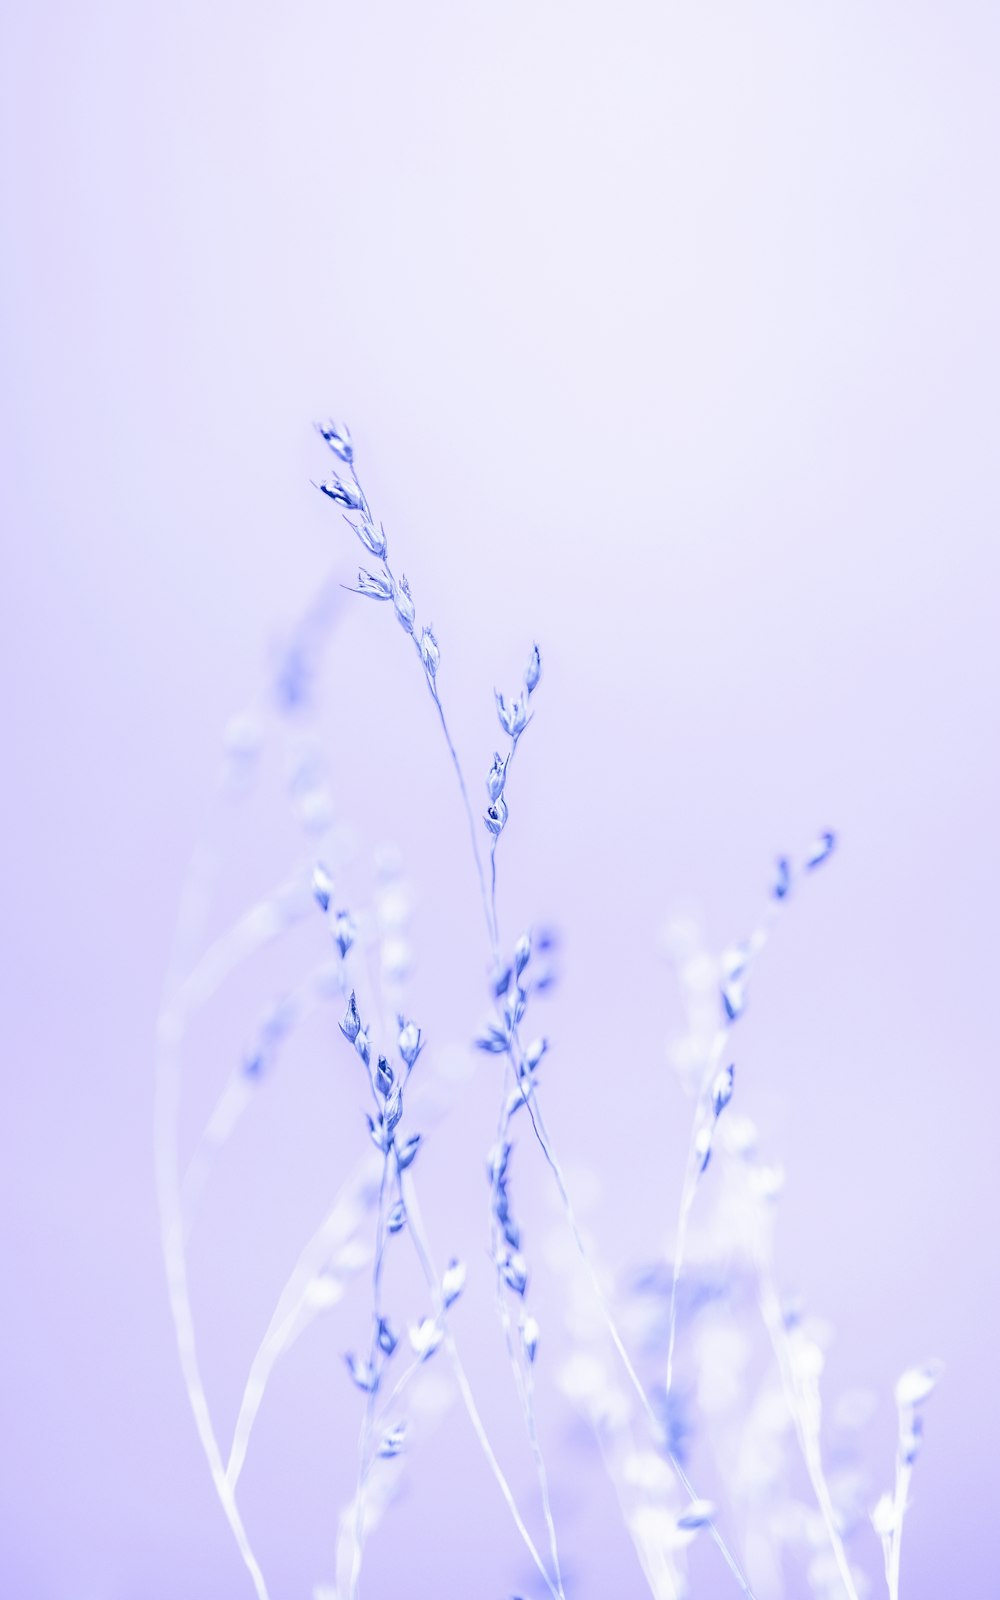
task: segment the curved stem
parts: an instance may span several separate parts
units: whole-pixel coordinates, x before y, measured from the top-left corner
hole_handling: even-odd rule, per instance
[[[183,1032],[182,1012],[167,1006],[161,1014],[158,1035],[154,1121],[157,1183],[160,1210],[161,1236],[170,1304],[182,1372],[198,1434],[218,1496],[240,1554],[251,1577],[258,1600],[269,1600],[263,1573],[252,1550],[222,1458],[199,1367],[188,1284],[177,1153],[179,1102],[179,1076],[177,1053]]]
[[[377,1181],[374,1175],[374,1155],[371,1159],[360,1162],[349,1180],[343,1185],[326,1216],[304,1247],[280,1294],[269,1324],[251,1363],[240,1406],[226,1470],[228,1483],[235,1490],[246,1456],[253,1427],[275,1363],[313,1314],[308,1304],[309,1288],[332,1255],[358,1234],[362,1219],[374,1205]]]
[[[561,1600],[565,1600],[565,1596],[554,1516],[552,1510],[548,1474],[538,1433],[534,1401],[534,1383],[533,1366],[529,1362],[525,1371],[524,1386],[526,1420],[532,1451],[535,1459],[544,1515],[550,1543],[550,1550],[557,1587]]]
[[[559,1589],[555,1585],[522,1517],[510,1486],[491,1444],[480,1415],[451,1330],[441,1296],[438,1277],[430,1257],[429,1248],[422,1226],[412,1179],[400,1172],[400,1187],[404,1194],[411,1238],[432,1297],[432,1302],[443,1329],[443,1342],[448,1354],[461,1396],[478,1442],[503,1496],[526,1549],[553,1600],[562,1600]]]
[[[497,1161],[491,1188],[491,1243],[496,1276],[496,1303],[504,1334],[506,1348],[534,1460],[557,1586],[560,1596],[565,1600],[556,1528],[551,1506],[548,1473],[537,1428],[533,1394],[533,1369],[529,1360],[524,1371],[517,1356],[502,1270],[503,1241],[496,1213],[499,1196],[499,1165]],[[507,1076],[513,1073],[513,1064],[509,1055],[505,1058],[507,1067],[503,1080],[503,1096],[496,1143],[498,1153],[504,1147],[512,1113],[512,1102],[506,1091]]]
[[[769,1259],[758,1233],[756,1256],[761,1311],[778,1363],[783,1388],[809,1478],[819,1507],[834,1558],[849,1600],[860,1600],[840,1532],[837,1526],[836,1515],[823,1467],[817,1430],[807,1425],[799,1395],[787,1332],[772,1274]]]
[[[602,1314],[627,1373],[657,1433],[662,1433],[660,1422],[652,1408],[619,1333],[598,1276],[582,1238],[562,1172],[551,1150],[551,1146],[534,1106],[535,1092],[531,1086],[525,1097],[535,1134],[554,1176],[575,1242],[595,1289]],[[458,781],[470,828],[470,836],[494,963],[498,962],[499,941],[495,910],[495,849],[491,856],[492,893],[488,898],[473,814],[463,773],[446,721],[437,688],[430,674],[425,672],[428,688],[435,703]],[[754,1600],[747,1581],[715,1526],[709,1523],[710,1534],[745,1595]],[[511,1495],[509,1503],[551,1593],[558,1595],[524,1527]],[[670,1457],[681,1481],[692,1499],[697,1498],[681,1465],[671,1451]],[[368,506],[352,465],[351,469],[367,516]],[[474,1403],[469,1390],[466,1407],[473,1417]],[[489,1460],[496,1461],[485,1440]],[[388,563],[384,562],[386,571],[394,583]],[[512,740],[512,755],[517,740]],[[515,1071],[521,1077],[516,1060]],[[419,655],[419,644],[413,639]]]
[[[471,844],[477,872],[488,935],[495,960],[497,955],[498,937],[495,908],[495,863],[493,867],[493,898],[488,898],[474,814],[460,761],[450,732],[438,690],[432,679],[425,673],[428,689],[437,711],[459,787],[468,823]]]
[[[663,1425],[651,1403],[622,1338],[588,1248],[583,1238],[559,1162],[556,1157],[533,1089],[525,1101],[536,1137],[555,1180],[571,1232],[582,1262],[589,1276],[603,1320],[631,1384],[657,1437],[663,1441],[676,1475],[692,1502],[700,1498],[680,1460],[664,1438]],[[744,1594],[751,1600],[753,1596],[748,1580],[713,1521],[707,1524],[710,1536]]]
[[[889,1594],[889,1600],[899,1600],[901,1543],[908,1491],[912,1473],[912,1465],[897,1459],[896,1480],[893,1505],[893,1529],[887,1575]]]
[[[680,1201],[672,1267],[666,1373],[666,1392],[669,1400],[672,1388],[677,1326],[677,1296],[685,1256],[688,1226],[697,1188],[699,1172],[695,1154],[697,1136],[704,1120],[704,1097],[718,1069],[727,1035],[723,1028],[717,1035],[710,1052],[703,1084],[696,1101],[689,1144],[685,1178]]]
[[[671,1393],[677,1329],[677,1295],[685,1254],[688,1225],[700,1175],[696,1152],[696,1140],[704,1121],[706,1102],[711,1093],[713,1082],[721,1064],[729,1033],[729,1026],[718,1029],[709,1051],[700,1087],[696,1096],[689,1141],[685,1180],[680,1199],[671,1280],[666,1387],[668,1400]],[[746,955],[740,978],[744,983],[766,943],[778,903],[771,901],[745,947]]]
[[[389,1155],[386,1151],[383,1160],[378,1199],[375,1251],[372,1278],[372,1330],[370,1339],[368,1368],[370,1381],[359,1443],[359,1460],[357,1490],[355,1500],[355,1532],[350,1585],[350,1600],[355,1600],[358,1590],[363,1553],[364,1533],[364,1494],[367,1475],[366,1466],[375,1413],[376,1393],[375,1377],[381,1314],[381,1285],[385,1243],[385,1198],[389,1167]]]

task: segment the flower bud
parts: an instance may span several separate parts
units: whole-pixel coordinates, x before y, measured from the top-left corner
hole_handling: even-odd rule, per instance
[[[409,1330],[409,1339],[415,1354],[420,1361],[428,1359],[439,1346],[443,1337],[443,1330],[434,1318],[427,1317]]]
[[[323,493],[344,509],[352,511],[358,511],[363,509],[363,500],[357,487],[348,483],[334,475],[316,485]]]
[[[400,1170],[406,1170],[415,1159],[421,1140],[421,1134],[414,1134],[409,1136],[397,1150],[397,1160]]]
[[[724,1013],[727,1022],[738,1020],[745,1010],[746,1001],[744,984],[741,978],[735,978],[726,983],[722,990],[722,1001]]]
[[[527,694],[513,699],[509,704],[499,691],[495,691],[495,696],[499,720],[504,730],[515,741],[527,724],[528,716]]]
[[[512,1032],[520,1022],[526,1009],[527,997],[526,991],[518,985],[506,997],[504,1007],[504,1016],[508,1032]]]
[[[398,1040],[398,1048],[401,1057],[408,1067],[412,1067],[420,1052],[421,1046],[421,1030],[414,1022],[400,1019],[400,1030]]]
[[[527,693],[531,694],[537,686],[540,678],[541,667],[539,647],[536,642],[533,646],[524,680]]]
[[[350,524],[359,539],[371,555],[379,559],[385,559],[387,551],[387,542],[383,527],[376,528],[365,511],[362,522]]]
[[[375,1071],[375,1084],[379,1093],[385,1098],[390,1094],[394,1080],[394,1075],[392,1069],[385,1056],[379,1055]]]
[[[443,1276],[441,1285],[443,1302],[446,1308],[450,1307],[460,1296],[464,1287],[466,1278],[466,1269],[463,1263],[453,1259],[449,1264]]]
[[[419,643],[421,658],[429,677],[436,678],[440,657],[440,650],[431,627],[424,627]]]
[[[353,447],[348,428],[346,424],[331,421],[315,424],[317,431],[335,455],[342,461],[349,465],[353,462]]]
[[[716,1514],[715,1508],[711,1501],[700,1499],[693,1499],[685,1509],[678,1515],[676,1524],[679,1530],[686,1532],[693,1532],[711,1525]]]
[[[506,776],[507,758],[501,759],[499,753],[494,753],[493,762],[486,780],[490,800],[495,803],[503,791]]]
[[[415,616],[415,609],[406,577],[402,576],[393,594],[393,600],[397,616],[401,624],[407,632],[412,634]]]
[[[342,957],[345,957],[354,943],[356,931],[352,920],[347,910],[341,910],[336,915],[334,930],[334,938]]]
[[[533,1316],[528,1315],[523,1318],[520,1329],[522,1345],[527,1360],[531,1363],[535,1361],[540,1334],[539,1324]]]
[[[379,1445],[379,1456],[388,1460],[397,1457],[403,1450],[405,1443],[405,1427],[402,1423],[389,1429],[383,1436]]]
[[[347,1354],[344,1359],[352,1379],[359,1389],[366,1393],[374,1393],[378,1386],[378,1377],[370,1363],[363,1361],[354,1354]]]
[[[712,1106],[713,1114],[717,1119],[722,1111],[728,1104],[732,1097],[734,1085],[734,1068],[732,1063],[717,1074],[712,1089]]]
[[[346,1014],[340,1025],[342,1032],[350,1042],[356,1043],[361,1029],[361,1020],[357,1006],[355,993],[352,991]]]
[[[488,807],[484,818],[487,828],[494,837],[499,837],[506,823],[508,816],[508,809],[502,796],[499,796],[495,802]]]
[[[523,1297],[525,1293],[527,1284],[527,1262],[517,1249],[506,1253],[501,1263],[501,1272],[504,1280],[509,1288],[514,1292]]]
[[[358,581],[358,592],[367,597],[380,601],[387,601],[393,598],[392,582],[387,577],[381,574],[373,574],[364,568],[359,568]]]
[[[806,860],[807,869],[813,869],[824,862],[832,852],[836,843],[836,835],[831,831],[824,831],[817,839],[811,848]]]
[[[548,1047],[547,1041],[544,1037],[533,1041],[524,1052],[524,1062],[527,1069],[532,1072],[536,1069],[541,1059]]]
[[[312,893],[321,910],[325,913],[329,908],[330,902],[333,891],[333,880],[327,868],[321,863],[317,863],[313,871],[311,882]]]
[[[397,1084],[386,1104],[385,1119],[385,1128],[387,1136],[391,1139],[403,1115],[403,1100],[401,1086]]]
[[[922,1366],[909,1369],[901,1376],[895,1387],[895,1397],[897,1405],[900,1409],[922,1405],[936,1386],[943,1370],[942,1363],[933,1359]]]
[[[703,1127],[697,1135],[694,1146],[694,1152],[697,1169],[699,1175],[704,1173],[709,1163],[711,1156],[711,1127]]]

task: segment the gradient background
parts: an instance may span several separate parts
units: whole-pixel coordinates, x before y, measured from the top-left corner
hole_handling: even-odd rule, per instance
[[[151,1156],[152,1034],[180,881],[208,805],[222,724],[259,680],[267,649],[334,563],[347,575],[357,552],[308,481],[326,465],[308,422],[331,408],[353,424],[363,480],[442,645],[441,685],[475,781],[493,747],[492,684],[514,681],[537,634],[546,672],[512,797],[500,909],[510,936],[539,916],[563,929],[563,984],[551,1007],[547,1113],[568,1161],[606,1177],[595,1225],[607,1258],[633,1262],[665,1239],[672,1221],[688,1118],[662,1049],[680,1014],[655,943],[669,911],[694,910],[717,947],[750,927],[775,854],[836,825],[843,845],[766,956],[739,1051],[746,1103],[789,1174],[778,1244],[781,1277],[839,1329],[826,1382],[888,1389],[901,1367],[937,1353],[949,1369],[929,1416],[902,1562],[908,1600],[998,1594],[997,1449],[997,556],[998,240],[996,182],[1000,13],[988,4],[284,4],[39,4],[6,16],[0,82],[4,176],[3,685],[4,1294],[0,1592],[40,1600],[142,1600],[251,1592],[212,1494],[178,1374],[160,1267]],[[389,617],[347,607],[324,685],[339,804],[365,852],[390,835],[402,849],[416,897],[414,1011],[437,1041],[466,1039],[481,1016],[478,911],[456,799],[414,663]],[[277,1284],[361,1136],[329,1032],[316,1029],[239,1144],[194,1253],[207,1376],[225,1419]],[[358,1407],[335,1364],[348,1334],[316,1325],[263,1412],[242,1499],[277,1600],[301,1596],[328,1571],[329,1529],[353,1459]],[[521,1583],[518,1546],[457,1408],[420,1456],[390,1537],[373,1543],[367,1594],[503,1596]],[[497,1091],[481,1067],[422,1176],[438,1255],[457,1248],[484,1281],[485,1150]],[[564,1468],[561,1513],[588,1597],[644,1592],[608,1488],[553,1401],[542,1426]],[[481,1387],[503,1372],[496,1330],[473,1285],[459,1330]],[[237,888],[263,885],[280,833],[235,838]],[[531,1482],[500,1375],[490,1408],[520,1486]],[[871,1431],[871,1465],[889,1481],[894,1419],[884,1403]],[[549,1216],[544,1179],[525,1158],[521,1211]],[[638,1108],[661,1129],[655,1151],[635,1152]],[[217,1036],[245,1043],[236,999]],[[718,1567],[706,1565],[699,1595],[724,1592]]]

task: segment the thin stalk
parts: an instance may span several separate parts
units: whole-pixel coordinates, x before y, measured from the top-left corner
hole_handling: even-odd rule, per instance
[[[599,1279],[581,1235],[561,1170],[552,1153],[550,1144],[531,1101],[535,1097],[533,1088],[525,1098],[536,1136],[555,1178],[573,1236],[596,1291],[599,1305],[620,1357],[641,1401],[657,1432],[662,1430],[625,1347],[606,1301]],[[494,963],[498,961],[498,933],[495,914],[495,851],[491,860],[493,891],[488,898],[473,814],[461,765],[448,729],[439,695],[430,673],[425,672],[429,690],[437,708],[469,822],[470,836]],[[754,1600],[747,1581],[715,1526],[709,1523],[709,1532],[745,1595]],[[692,1500],[696,1497],[680,1464],[671,1452],[671,1459]],[[558,1595],[532,1544],[531,1550],[552,1594]],[[368,505],[352,464],[351,469],[366,516],[371,520]],[[387,562],[382,562],[390,579],[395,583]],[[414,637],[414,643],[419,656],[421,648]],[[520,1520],[511,1496],[510,1505]]]
[[[834,1558],[849,1600],[859,1600],[857,1589],[836,1520],[836,1515],[823,1467],[818,1439],[812,1430],[807,1428],[800,1404],[787,1332],[768,1259],[758,1236],[756,1252],[760,1306],[778,1364],[783,1388],[809,1478],[819,1507]],[[890,1580],[890,1600],[898,1600],[892,1593]]]
[[[663,1425],[651,1403],[622,1338],[599,1277],[583,1237],[559,1162],[556,1158],[537,1101],[536,1094],[533,1089],[525,1100],[536,1138],[555,1180],[574,1242],[592,1284],[599,1309],[623,1366],[643,1409],[658,1438],[663,1440]],[[739,1564],[713,1521],[707,1524],[710,1536],[742,1591],[751,1600],[753,1596],[749,1583]],[[692,1502],[700,1498],[680,1460],[665,1440],[669,1458],[677,1476]]]
[[[526,1367],[524,1380],[525,1406],[529,1437],[536,1464],[544,1516],[550,1540],[550,1550],[559,1595],[565,1600],[563,1580],[555,1524],[551,1503],[548,1474],[538,1433],[534,1403],[534,1378],[533,1365],[529,1362]]]
[[[724,1029],[719,1031],[711,1049],[704,1082],[697,1098],[692,1123],[685,1176],[680,1202],[672,1267],[666,1375],[666,1389],[668,1400],[672,1389],[677,1327],[677,1301],[679,1284],[685,1256],[688,1225],[696,1194],[699,1173],[695,1153],[697,1136],[703,1123],[706,1085],[709,1089],[719,1066],[728,1032]]]
[[[364,1494],[366,1483],[366,1464],[374,1421],[376,1397],[376,1363],[379,1347],[378,1341],[381,1317],[381,1286],[385,1247],[385,1197],[389,1166],[389,1154],[386,1150],[383,1160],[378,1199],[375,1252],[372,1277],[372,1329],[370,1341],[368,1373],[370,1380],[359,1443],[359,1457],[358,1480],[355,1501],[355,1535],[350,1584],[350,1600],[355,1600],[358,1590],[362,1560],[364,1533]]]
[[[449,729],[440,697],[434,681],[424,672],[429,692],[436,708],[458,782],[469,828],[470,836],[490,942],[495,958],[498,940],[495,905],[495,862],[492,863],[493,881],[492,896],[488,899],[474,815],[460,762]]]
[[[907,1499],[912,1473],[912,1463],[907,1463],[897,1456],[896,1478],[893,1508],[893,1529],[887,1573],[889,1596],[889,1600],[899,1600],[901,1542]]]
[[[491,1200],[491,1218],[492,1250],[496,1271],[496,1297],[498,1313],[502,1324],[507,1352],[517,1391],[534,1460],[559,1596],[565,1598],[556,1530],[551,1504],[548,1474],[537,1428],[533,1394],[533,1369],[529,1361],[523,1371],[516,1351],[501,1264],[503,1241],[496,1213],[499,1190],[499,1167],[494,1172]],[[510,1101],[505,1091],[501,1106],[501,1114],[497,1132],[497,1151],[503,1149],[511,1117]],[[509,1072],[514,1073],[509,1055],[506,1059]],[[507,1072],[503,1083],[506,1090]]]
[[[310,1285],[337,1249],[355,1234],[374,1197],[375,1180],[366,1176],[375,1163],[360,1162],[353,1175],[338,1193],[330,1210],[303,1249],[282,1290],[263,1338],[254,1356],[241,1400],[226,1472],[228,1483],[235,1490],[246,1456],[253,1427],[274,1365],[304,1323]]]
[[[712,1044],[695,1104],[689,1141],[685,1178],[680,1200],[671,1280],[666,1387],[668,1400],[672,1387],[677,1328],[677,1296],[686,1248],[688,1226],[700,1175],[696,1152],[696,1140],[705,1118],[706,1104],[722,1060],[730,1029],[724,1026],[718,1030]],[[747,954],[740,981],[744,984],[767,941],[777,902],[771,902],[746,945]]]
[[[646,1413],[658,1435],[662,1434],[662,1426],[648,1398],[619,1332],[588,1250],[583,1239],[560,1165],[556,1160],[537,1105],[536,1091],[532,1087],[524,1097],[536,1138],[555,1179],[574,1241],[593,1285],[601,1312],[621,1361]],[[708,1527],[712,1539],[745,1595],[754,1600],[746,1578],[715,1525],[711,1522]],[[449,735],[449,747],[471,823],[471,809],[460,763]],[[692,1500],[698,1498],[676,1456],[670,1451],[670,1458],[679,1478]],[[494,960],[498,960],[498,943],[496,923],[487,912],[487,925],[491,936]],[[484,887],[480,857],[472,828],[473,848],[481,885]],[[443,727],[447,730],[439,699],[435,689],[434,697],[438,705]],[[525,1078],[515,1060],[514,1067],[519,1081],[524,1082]],[[511,758],[517,743],[512,742]],[[495,876],[495,851],[493,862]]]
[[[257,1600],[269,1600],[263,1573],[251,1547],[226,1470],[212,1420],[198,1360],[187,1273],[177,1151],[179,1104],[179,1076],[177,1052],[183,1032],[182,1012],[165,1005],[158,1026],[154,1123],[157,1183],[160,1209],[161,1239],[166,1271],[169,1302],[174,1325],[181,1368],[198,1435],[216,1491],[240,1554],[253,1582]]]
[[[499,1487],[527,1551],[553,1600],[561,1600],[560,1592],[554,1583],[522,1517],[509,1484],[488,1437],[452,1334],[440,1292],[438,1277],[431,1260],[428,1244],[422,1226],[412,1179],[399,1173],[400,1186],[407,1212],[410,1236],[430,1291],[435,1311],[443,1330],[443,1343],[448,1354],[460,1393],[479,1445]]]

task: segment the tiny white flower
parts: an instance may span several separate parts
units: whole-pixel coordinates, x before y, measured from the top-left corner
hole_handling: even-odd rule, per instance
[[[464,1287],[466,1279],[466,1268],[463,1262],[452,1260],[444,1273],[441,1286],[444,1305],[449,1308],[460,1296]]]
[[[696,1531],[707,1526],[713,1521],[716,1514],[716,1509],[712,1502],[704,1499],[695,1499],[683,1510],[677,1518],[677,1527],[683,1531]]]
[[[524,1317],[521,1324],[521,1335],[522,1345],[528,1362],[534,1362],[537,1350],[540,1334],[539,1325],[535,1317],[529,1314]]]
[[[438,1347],[443,1337],[443,1331],[434,1318],[427,1317],[409,1329],[409,1340],[414,1352],[421,1361],[428,1359]]]
[[[920,1406],[927,1399],[937,1384],[943,1370],[942,1363],[935,1360],[907,1370],[900,1378],[895,1387],[896,1404],[900,1408]]]
[[[893,1495],[883,1492],[871,1514],[871,1522],[876,1533],[882,1538],[888,1538],[893,1535],[896,1523],[895,1506]]]

